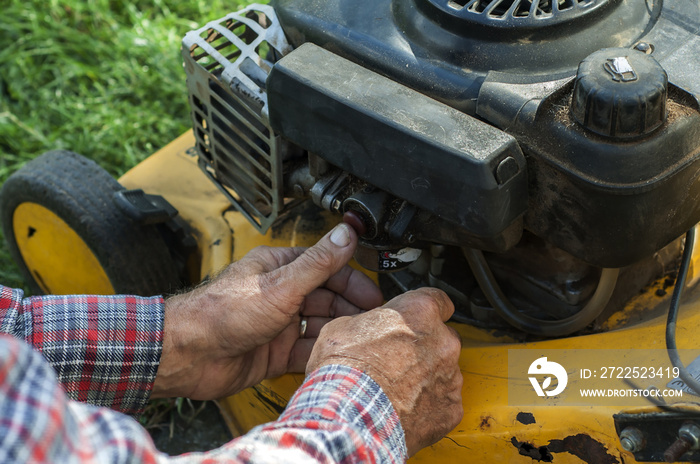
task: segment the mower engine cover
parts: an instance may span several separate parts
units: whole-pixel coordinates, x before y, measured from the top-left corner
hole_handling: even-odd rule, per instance
[[[286,36],[295,50],[274,65],[267,82],[270,120],[274,130],[287,139],[358,178],[464,230],[467,245],[496,250],[513,245],[519,218],[524,218],[524,228],[591,265],[605,267],[624,267],[656,252],[700,220],[700,114],[697,101],[700,94],[700,7],[697,2],[674,0],[653,3],[610,0],[525,1],[521,0],[364,0],[355,1],[275,0],[271,1]],[[511,238],[502,239],[507,229]]]
[[[277,132],[341,169],[414,205],[429,211],[467,230],[472,235],[486,237],[499,235],[526,211],[527,205],[527,186],[524,157],[515,139],[498,129],[312,44],[306,43],[273,66],[267,85],[271,125]]]

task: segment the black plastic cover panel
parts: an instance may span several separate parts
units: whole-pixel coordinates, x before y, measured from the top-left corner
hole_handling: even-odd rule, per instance
[[[346,171],[388,192],[459,226],[480,237],[492,236],[501,232],[525,212],[527,205],[527,184],[525,159],[515,139],[502,131],[317,46],[307,42],[274,65],[267,82],[270,123],[274,130],[304,148]]]

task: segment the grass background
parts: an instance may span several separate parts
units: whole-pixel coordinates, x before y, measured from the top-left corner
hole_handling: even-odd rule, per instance
[[[186,86],[179,50],[182,37],[188,31],[255,1],[249,0],[162,0],[137,1],[97,0],[5,0],[0,17],[0,185],[27,161],[51,149],[69,149],[93,159],[117,177],[189,128]],[[10,257],[3,237],[0,252],[0,282],[7,286],[24,287],[19,271]]]
[[[180,56],[180,42],[186,32],[255,1],[250,0],[157,0],[124,2],[115,0],[5,0],[0,17],[0,185],[27,161],[49,150],[60,148],[74,151],[93,159],[116,178],[190,127],[185,79]],[[152,401],[142,419],[142,424],[151,429],[157,444],[163,450],[176,453],[200,449],[209,449],[220,444],[214,436],[200,438],[192,430],[176,431],[193,423],[204,409],[198,402],[196,406],[182,399]],[[0,234],[0,284],[27,289],[17,267],[11,259],[4,239]],[[220,425],[209,422],[198,428],[204,431],[217,430],[227,439]],[[185,449],[180,442],[198,440]],[[169,441],[180,447],[169,448]]]

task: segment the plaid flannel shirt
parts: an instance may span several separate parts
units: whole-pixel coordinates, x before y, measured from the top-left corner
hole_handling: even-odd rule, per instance
[[[407,454],[403,430],[391,403],[378,385],[364,373],[345,366],[325,366],[310,375],[277,421],[263,425],[215,450],[170,458],[156,450],[149,436],[134,419],[112,410],[73,401],[68,397],[132,413],[140,412],[148,400],[161,352],[163,317],[163,298],[68,296],[22,298],[22,292],[0,286],[0,331],[16,336],[0,335],[0,462],[131,463],[180,462],[186,463],[375,462],[404,462]],[[44,358],[16,338],[22,338],[44,353]]]

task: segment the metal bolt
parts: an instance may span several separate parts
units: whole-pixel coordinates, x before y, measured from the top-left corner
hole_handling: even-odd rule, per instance
[[[664,457],[665,461],[671,463],[676,462],[690,449],[691,445],[686,441],[680,438],[679,437],[664,453]]]
[[[634,453],[641,451],[644,447],[646,443],[645,437],[643,433],[638,428],[634,427],[626,427],[620,434],[620,439],[621,445],[624,450],[629,452]]]
[[[679,430],[679,437],[691,444],[691,449],[695,450],[700,448],[700,427],[693,423],[685,423]]]
[[[634,49],[638,51],[642,52],[646,54],[650,54],[653,53],[654,49],[653,45],[645,42],[640,42],[634,46]]]
[[[664,453],[664,459],[668,462],[676,462],[687,452],[691,450],[695,450],[700,448],[700,427],[692,423],[685,423],[679,430],[679,437]]]

